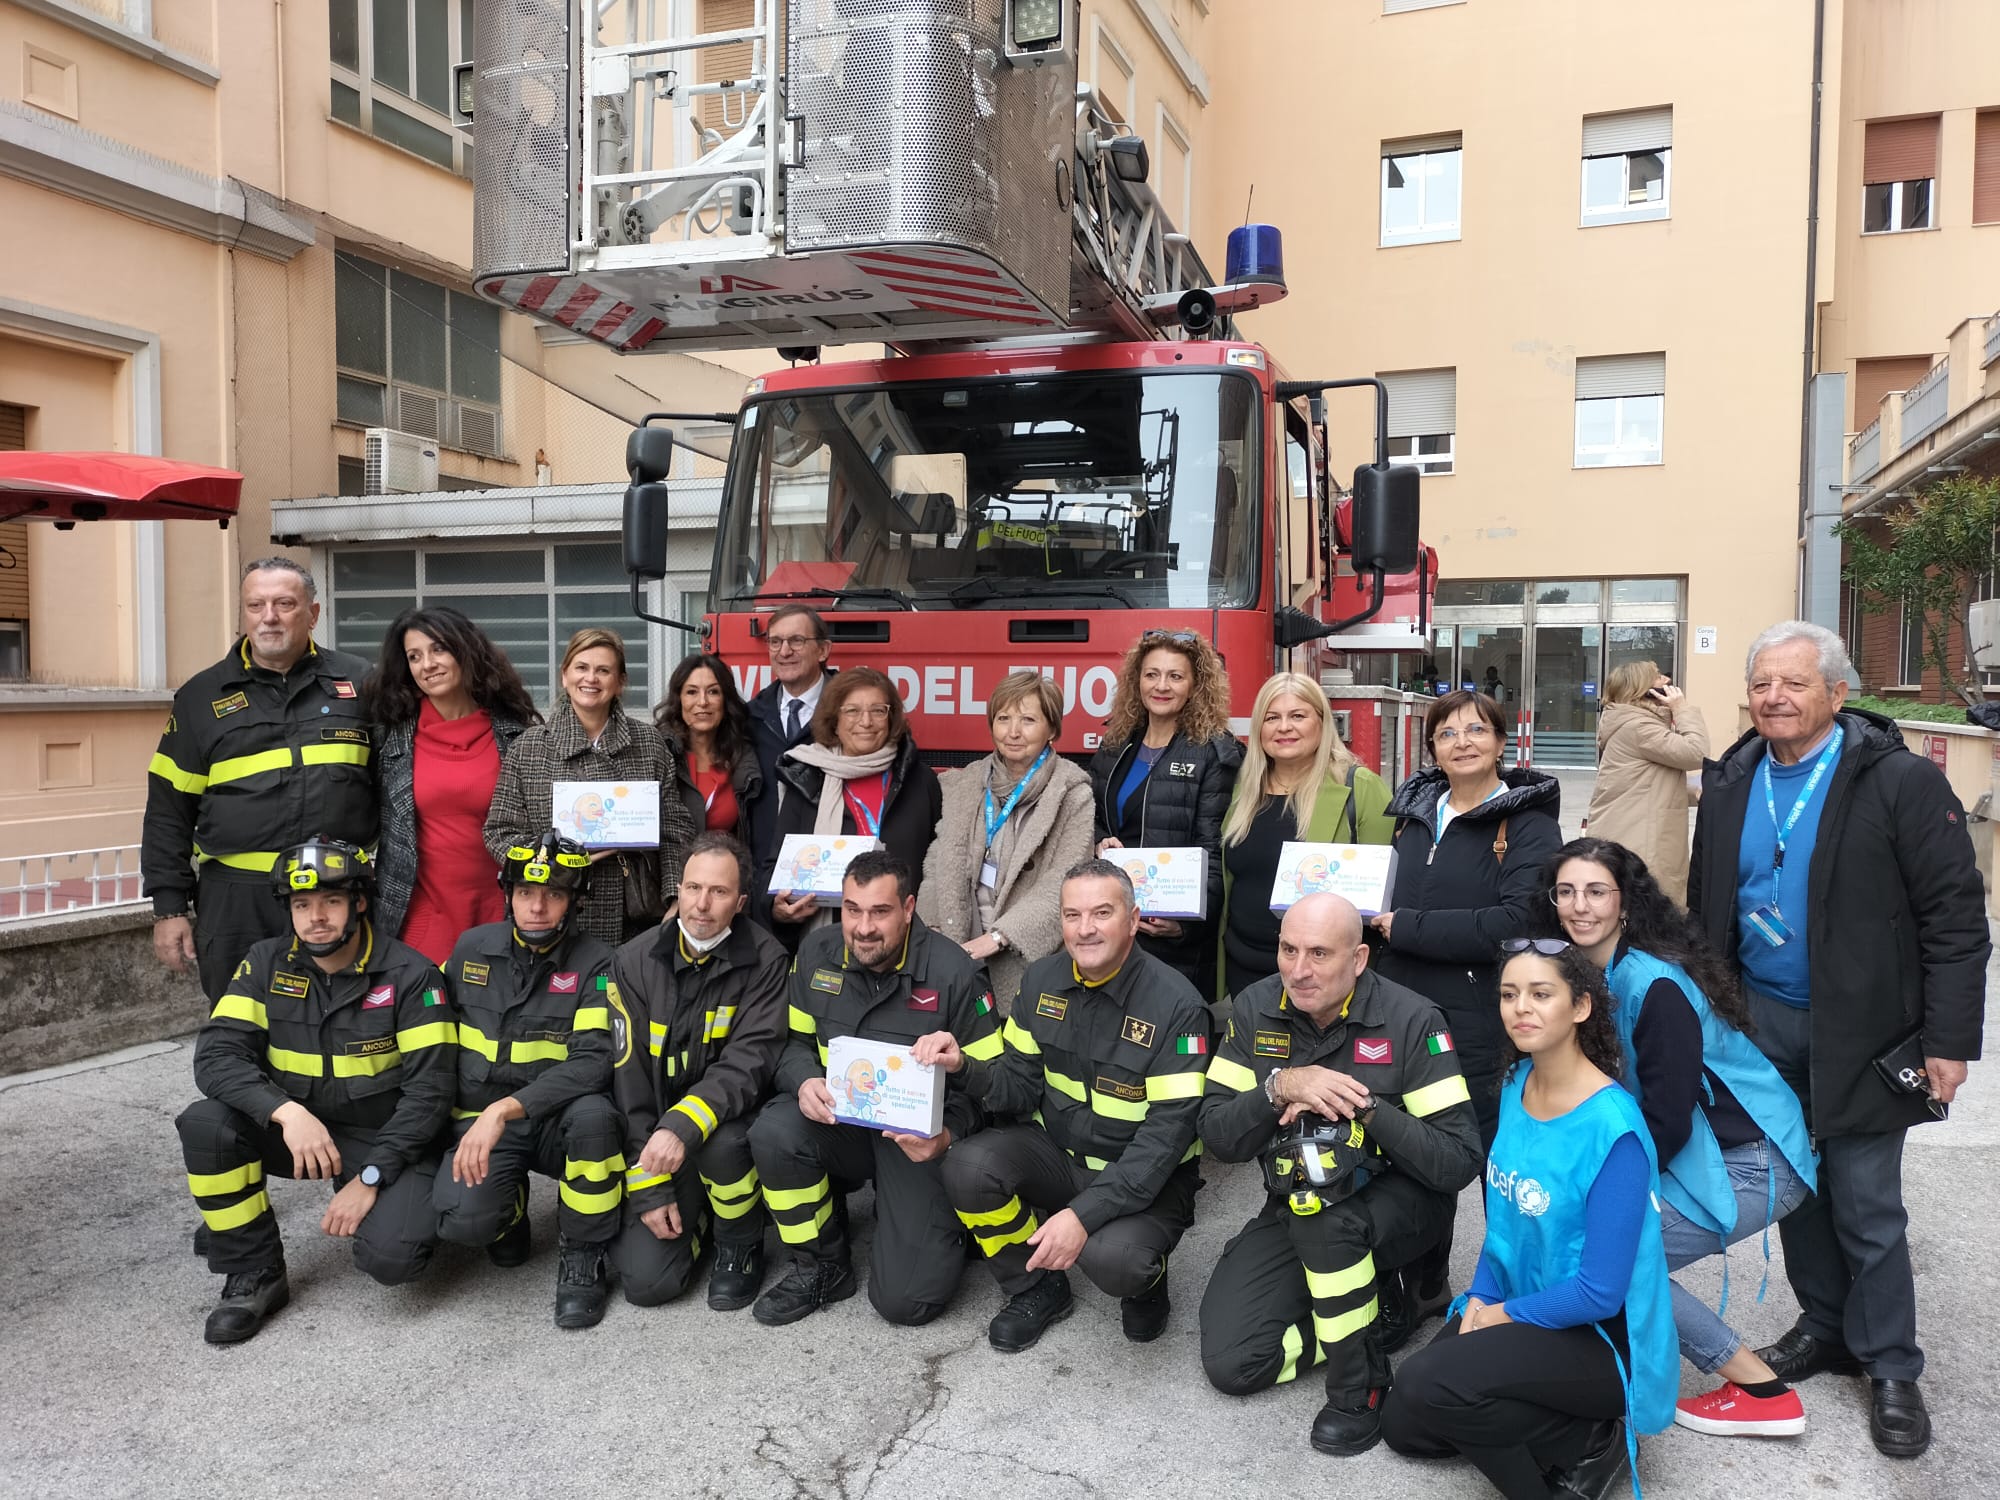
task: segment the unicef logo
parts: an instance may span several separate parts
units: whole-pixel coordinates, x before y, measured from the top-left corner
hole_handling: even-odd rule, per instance
[[[1518,1210],[1525,1215],[1538,1218],[1548,1210],[1551,1201],[1549,1192],[1535,1179],[1524,1179],[1519,1182],[1515,1191],[1515,1203]]]

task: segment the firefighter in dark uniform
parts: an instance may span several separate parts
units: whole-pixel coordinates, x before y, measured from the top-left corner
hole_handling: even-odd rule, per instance
[[[242,637],[220,662],[193,676],[178,692],[150,769],[140,857],[144,887],[153,904],[155,954],[177,973],[196,969],[209,1000],[220,999],[235,967],[254,942],[292,933],[286,909],[268,879],[280,851],[321,836],[368,847],[376,839],[378,816],[369,731],[359,692],[369,665],[361,658],[315,647],[310,634],[320,611],[311,574],[289,559],[274,557],[249,564],[241,583]]]
[[[462,935],[443,970],[458,1024],[455,1148],[437,1171],[434,1193],[440,1239],[486,1247],[494,1265],[520,1266],[530,1257],[527,1174],[535,1170],[558,1180],[559,1255],[554,1317],[558,1328],[587,1328],[601,1322],[607,1298],[606,1252],[619,1226],[624,1174],[623,1127],[609,1093],[615,1053],[609,947],[573,926],[572,913],[587,893],[591,863],[585,848],[552,829],[534,845],[509,848],[498,878],[510,904],[510,920],[477,927]]]
[[[857,855],[845,873],[840,927],[821,927],[802,940],[790,980],[787,1039],[776,1073],[777,1094],[750,1125],[751,1149],[768,1208],[794,1260],[785,1277],[754,1304],[756,1320],[774,1326],[796,1321],[856,1291],[843,1196],[849,1185],[874,1179],[876,1225],[869,1299],[891,1324],[922,1325],[942,1311],[959,1284],[964,1266],[963,1234],[944,1192],[940,1162],[949,1146],[974,1132],[981,1118],[958,1080],[945,1078],[944,1130],[935,1138],[837,1123],[825,1075],[828,1041],[843,1035],[907,1045],[938,1031],[963,1037],[967,1054],[992,1057],[1001,1047],[984,967],[915,917],[914,874],[900,858],[884,849]]]
[[[195,1042],[194,1074],[204,1096],[176,1120],[210,1269],[226,1278],[221,1303],[207,1318],[205,1339],[217,1344],[246,1341],[289,1299],[282,1240],[265,1185],[267,1175],[332,1180],[338,1188],[320,1224],[326,1234],[353,1238],[355,1264],[386,1286],[408,1281],[425,1269],[436,1241],[431,1196],[432,1147],[449,1113],[456,1031],[439,972],[416,950],[377,934],[366,917],[371,881],[365,851],[340,841],[316,840],[283,852],[266,880],[285,889],[294,935],[258,941],[239,964]]]
[[[1034,1121],[992,1130],[953,1148],[945,1163],[946,1190],[1009,1300],[989,1326],[989,1343],[1002,1353],[1026,1349],[1074,1306],[1066,1270],[1074,1264],[1102,1290],[1120,1298],[1123,1332],[1134,1343],[1157,1339],[1168,1321],[1168,1257],[1189,1225],[1201,1181],[1196,1122],[1209,1046],[1210,1012],[1193,986],[1172,967],[1135,946],[1139,917],[1129,876],[1109,860],[1091,859],[1071,867],[1060,888],[1064,949],[1027,967],[998,1059],[984,1058],[944,1037],[919,1048],[919,1057],[963,1074],[968,1095],[994,1114]]]
[[[611,1253],[629,1303],[656,1306],[681,1295],[693,1277],[705,1230],[712,1229],[715,1253],[707,1295],[710,1308],[727,1312],[749,1306],[763,1284],[766,1212],[749,1144],[749,1118],[769,1094],[783,1040],[790,954],[769,933],[743,917],[753,861],[747,848],[728,834],[710,831],[695,839],[684,862],[675,920],[620,947],[613,962],[614,991],[630,1014],[630,1037],[620,1050],[613,1095],[625,1118],[628,1167],[624,1227]]]
[[[1200,1318],[1203,1369],[1216,1389],[1239,1396],[1292,1380],[1304,1369],[1325,1363],[1327,1402],[1312,1425],[1311,1442],[1320,1452],[1362,1453],[1379,1439],[1379,1405],[1390,1375],[1377,1296],[1378,1264],[1386,1274],[1441,1242],[1454,1220],[1458,1192],[1480,1173],[1484,1159],[1476,1116],[1442,1012],[1419,994],[1370,972],[1359,913],[1339,896],[1306,896],[1285,914],[1279,940],[1279,973],[1238,993],[1229,1030],[1209,1070],[1199,1123],[1208,1151],[1220,1161],[1265,1160],[1267,1196],[1262,1209],[1225,1248],[1204,1294]],[[1334,1126],[1355,1145],[1351,1169],[1327,1186],[1308,1181],[1299,1144],[1285,1133],[1302,1121]]]

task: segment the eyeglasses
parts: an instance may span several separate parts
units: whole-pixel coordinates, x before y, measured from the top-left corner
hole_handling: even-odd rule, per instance
[[[839,711],[839,717],[846,721],[856,721],[865,719],[869,721],[886,721],[890,716],[890,707],[884,703],[871,705],[845,705]]]
[[[1434,737],[1436,743],[1444,745],[1452,744],[1462,736],[1470,743],[1491,738],[1494,732],[1491,726],[1482,721],[1467,725],[1462,730],[1447,727],[1438,731]]]
[[[1516,938],[1504,940],[1501,944],[1502,953],[1517,955],[1531,951],[1542,956],[1553,957],[1571,949],[1573,945],[1566,940],[1553,938]]]
[[[774,636],[767,637],[767,644],[771,654],[785,654],[792,651],[804,651],[819,643],[821,638],[814,636]]]
[[[1619,893],[1619,887],[1598,883],[1594,883],[1585,886],[1557,885],[1547,893],[1552,904],[1559,906],[1573,903],[1578,896],[1582,896],[1590,905],[1600,904]]]
[[[1140,644],[1163,641],[1190,644],[1194,644],[1202,638],[1198,633],[1191,631],[1150,630],[1141,634]]]

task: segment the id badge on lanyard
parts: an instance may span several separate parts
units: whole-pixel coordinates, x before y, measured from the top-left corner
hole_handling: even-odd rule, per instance
[[[1781,883],[1788,841],[1812,799],[1829,767],[1836,761],[1844,739],[1844,729],[1837,726],[1783,823],[1778,818],[1768,755],[1761,769],[1761,781],[1775,837],[1771,877],[1771,899],[1745,915],[1746,925],[1773,948],[1782,947],[1798,935],[1786,920],[1779,906]]]

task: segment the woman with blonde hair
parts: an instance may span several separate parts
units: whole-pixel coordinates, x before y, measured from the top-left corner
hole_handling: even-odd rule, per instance
[[[1585,823],[1591,836],[1622,845],[1640,857],[1661,887],[1676,903],[1685,904],[1690,841],[1688,772],[1700,770],[1710,751],[1709,736],[1701,712],[1686,703],[1684,693],[1649,660],[1622,664],[1609,673],[1597,734],[1599,766]]]
[[[1204,995],[1212,989],[1215,966],[1215,933],[1223,902],[1221,826],[1242,762],[1242,749],[1228,728],[1229,683],[1220,658],[1208,640],[1194,632],[1156,630],[1143,633],[1125,655],[1101,747],[1090,763],[1096,852],[1125,847],[1199,847],[1207,851],[1208,920],[1141,918],[1139,945],[1186,976]]]
[[[942,812],[924,866],[917,911],[927,924],[986,964],[995,1000],[1003,1014],[1010,1011],[1026,964],[1055,952],[1062,944],[1060,889],[1065,870],[1090,856],[1092,841],[1091,785],[1084,771],[1054,751],[1062,726],[1062,695],[1054,683],[1035,670],[1010,672],[989,695],[987,714],[995,753],[942,779]]]
[[[1360,765],[1339,735],[1327,697],[1315,679],[1283,671],[1268,679],[1258,692],[1251,714],[1252,731],[1235,795],[1222,825],[1224,896],[1221,970],[1224,990],[1231,995],[1276,971],[1280,920],[1269,900],[1284,843],[1293,841],[1387,845],[1393,841],[1394,825],[1387,813],[1390,790],[1377,774]]]

